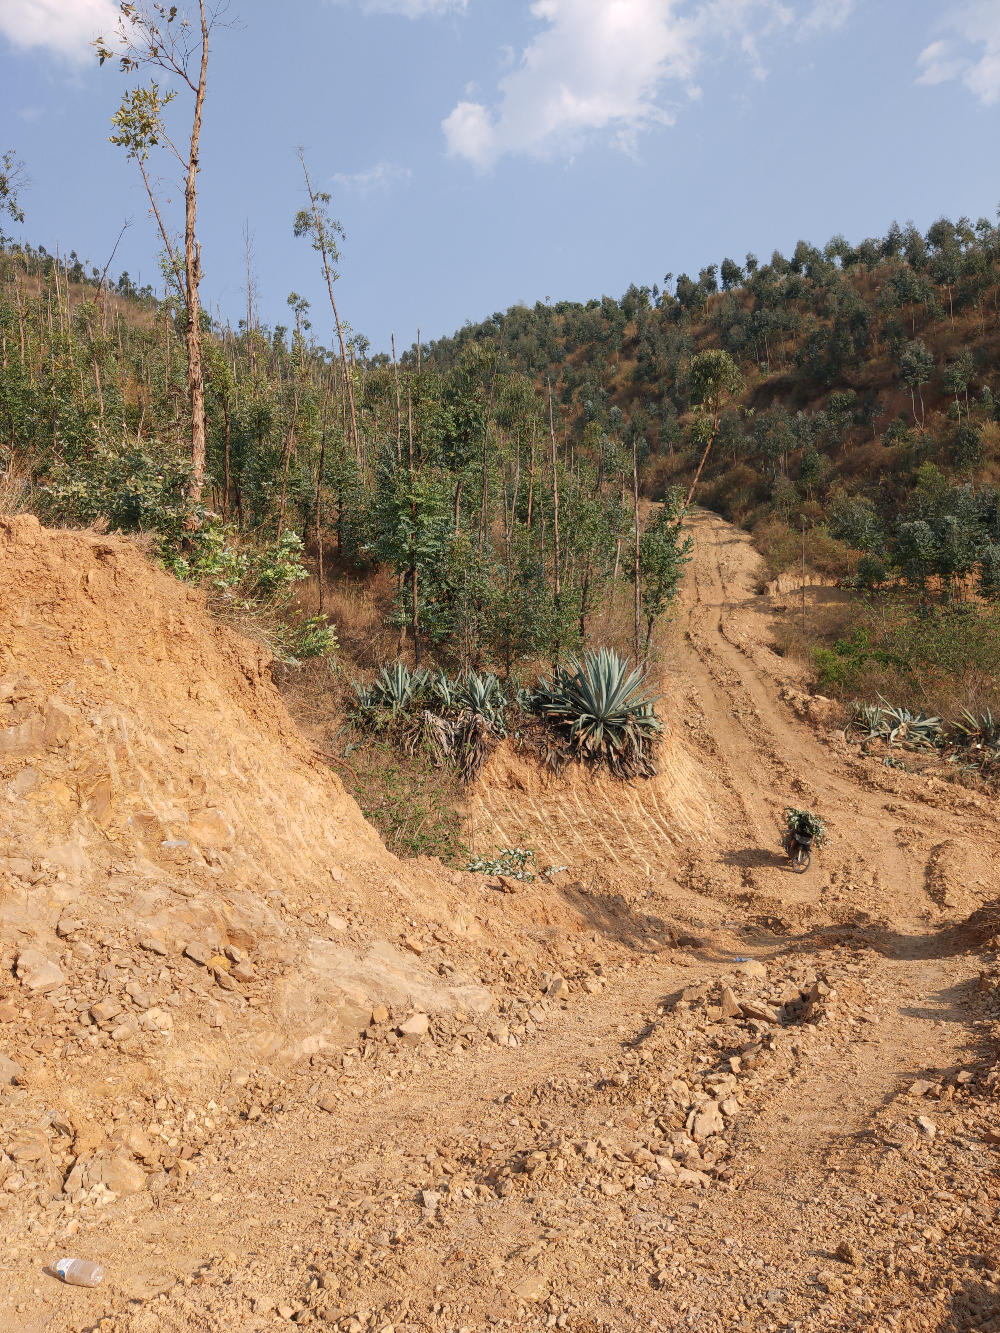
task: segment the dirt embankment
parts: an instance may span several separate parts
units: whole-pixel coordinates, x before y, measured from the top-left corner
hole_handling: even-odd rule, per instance
[[[271,678],[267,653],[204,614],[203,597],[153,568],[129,542],[92,533],[44,531],[32,516],[0,521],[0,1074],[12,1104],[52,1098],[59,1092],[72,1133],[95,1111],[111,1128],[124,1122],[144,1133],[167,1092],[231,1099],[255,1069],[290,1069],[297,1061],[337,1057],[381,1014],[383,1037],[416,1012],[444,1025],[487,1020],[499,997],[545,968],[568,970],[581,962],[567,942],[594,924],[563,890],[545,884],[515,903],[484,887],[482,878],[446,870],[433,862],[399,862],[385,848],[289,718]],[[106,1135],[78,1154],[49,1127],[38,1162],[25,1156],[18,1171],[25,1189],[62,1190],[75,1162],[98,1156]],[[181,1169],[178,1143],[139,1159],[151,1180]],[[140,1100],[112,1122],[106,1106]]]

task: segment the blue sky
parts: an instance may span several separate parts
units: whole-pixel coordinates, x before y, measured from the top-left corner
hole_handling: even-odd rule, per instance
[[[442,335],[518,301],[585,299],[734,257],[792,249],[800,236],[820,244],[839,231],[854,241],[911,218],[923,229],[940,214],[995,217],[1000,195],[1000,3],[996,0],[541,0],[299,0],[295,5],[234,0],[214,39],[202,161],[200,219],[206,299],[236,321],[246,305],[244,226],[254,235],[254,267],[262,320],[289,323],[286,298],[293,289],[311,299],[314,332],[329,346],[329,320],[313,252],[292,234],[292,218],[304,200],[295,146],[303,143],[315,183],[328,191],[346,233],[337,292],[341,314],[378,349]],[[87,42],[114,25],[113,0],[0,0],[0,151],[15,148],[31,176],[23,237],[36,245],[72,247],[102,267],[126,218],[133,220],[112,267],[156,282],[158,242],[138,172],[106,139],[122,91],[145,78],[99,68]],[[159,162],[165,209],[181,227],[176,169],[165,156]],[[188,103],[177,99],[175,126],[182,133]]]

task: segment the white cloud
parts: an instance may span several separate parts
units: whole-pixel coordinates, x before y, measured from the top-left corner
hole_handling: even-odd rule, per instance
[[[15,45],[23,48],[46,47],[72,59],[84,60],[92,57],[93,53],[89,45],[95,36],[113,30],[119,16],[118,6],[110,0],[0,0],[0,32]]]
[[[795,30],[797,11],[778,0],[535,0],[530,12],[546,25],[525,50],[515,68],[498,82],[499,101],[493,108],[472,99],[460,101],[442,124],[449,154],[467,159],[480,169],[487,169],[506,153],[525,153],[538,157],[573,151],[594,131],[609,131],[622,150],[634,152],[639,133],[654,126],[674,123],[680,98],[701,96],[694,76],[704,60],[722,48],[737,51],[758,80],[767,76],[759,41],[778,30]],[[815,0],[797,25],[801,35],[844,24],[853,6],[853,0]],[[672,101],[664,95],[669,85],[676,85]]]
[[[332,181],[347,190],[364,197],[376,189],[388,190],[393,181],[410,181],[413,172],[408,168],[399,167],[387,162],[381,162],[376,165],[358,173],[352,174],[337,173],[332,177]]]
[[[995,0],[971,0],[971,2],[951,8],[939,27],[956,35],[959,40],[938,40],[927,46],[919,57],[920,74],[917,83],[933,85],[957,78],[983,103],[988,105],[1000,101],[1000,7]]]
[[[468,0],[363,0],[363,8],[366,13],[390,13],[399,14],[409,18],[417,18],[429,14],[438,14],[453,10],[465,11]]]
[[[825,30],[836,30],[842,28],[854,10],[856,0],[819,0],[803,19],[799,28],[804,35]]]

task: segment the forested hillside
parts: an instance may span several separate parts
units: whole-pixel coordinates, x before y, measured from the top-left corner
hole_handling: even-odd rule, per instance
[[[151,534],[162,558],[179,576],[206,581],[231,601],[277,594],[305,575],[305,548],[320,579],[320,607],[330,574],[382,569],[394,579],[393,617],[417,666],[431,655],[446,663],[511,671],[525,661],[556,660],[589,641],[594,616],[610,603],[613,586],[631,581],[636,607],[627,641],[645,653],[655,621],[669,603],[679,575],[678,499],[635,527],[638,474],[625,431],[597,448],[577,440],[544,386],[501,350],[472,343],[444,365],[440,359],[368,357],[365,339],[347,333],[344,355],[330,353],[313,339],[308,302],[292,293],[288,327],[261,328],[250,313],[235,331],[203,316],[207,441],[204,485],[193,486],[184,351],[185,312],[178,298],[134,291],[126,273],[113,289],[76,260],[59,262],[41,250],[6,250],[2,260],[0,422],[7,503],[28,505],[53,522],[91,523]],[[330,645],[319,617],[311,617],[292,647],[298,656]]]
[[[788,259],[776,251],[767,264],[748,254],[743,266],[728,258],[702,269],[696,280],[682,273],[670,290],[632,286],[621,299],[515,307],[436,343],[425,352],[428,364],[450,368],[473,346],[497,348],[517,368],[541,383],[550,378],[570,445],[597,459],[637,439],[645,493],[655,497],[674,481],[689,482],[710,433],[691,376],[698,354],[716,348],[733,359],[742,380],[726,396],[696,499],[755,532],[760,549],[779,570],[798,554],[799,540],[786,537],[806,519],[808,553],[816,567],[844,576],[858,565],[832,536],[873,557],[861,570],[871,580],[883,565],[918,584],[935,574],[950,580],[972,572],[983,557],[991,596],[996,528],[994,497],[982,487],[999,476],[1000,438],[995,397],[1000,336],[1000,231],[987,220],[941,220],[923,235],[910,225],[854,246],[837,236],[821,250],[803,240]],[[965,537],[959,544],[950,536],[957,522]]]
[[[236,328],[202,311],[207,435],[204,485],[193,487],[183,291],[169,283],[163,299],[44,251],[7,245],[0,261],[0,442],[6,507],[30,506],[46,519],[145,532],[177,575],[204,583],[229,607],[280,606],[300,579],[318,573],[318,604],[280,624],[278,651],[299,657],[332,649],[337,628],[325,618],[339,584],[378,577],[381,632],[367,632],[357,658],[371,668],[394,658],[497,671],[505,676],[604,642],[648,656],[656,622],[671,604],[685,559],[680,524],[692,482],[696,501],[747,527],[774,573],[805,557],[813,569],[865,587],[946,604],[994,598],[1000,587],[1000,523],[993,484],[1000,476],[996,364],[1000,344],[1000,229],[965,220],[936,222],[924,236],[910,226],[854,247],[837,237],[821,250],[801,241],[791,258],[725,260],[659,289],[633,286],[621,298],[518,307],[399,356],[372,355],[364,337],[343,326],[343,344],[331,352],[317,341],[312,324],[328,321],[292,292],[287,326],[262,326],[251,303]]]

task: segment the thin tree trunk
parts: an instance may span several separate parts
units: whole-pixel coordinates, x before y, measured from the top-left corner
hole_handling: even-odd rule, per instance
[[[300,147],[299,152],[314,218],[329,298],[336,325],[340,354],[350,410],[352,437],[359,468],[361,467],[360,444],[357,424],[352,380],[349,372],[341,322],[340,322],[332,286],[333,279],[325,237],[325,232],[319,212],[317,197],[313,192],[304,157],[304,150]]]
[[[530,455],[529,478],[529,490],[526,521],[526,527],[530,533],[532,525],[534,480],[535,472],[535,450],[537,426],[533,420],[532,427],[532,435]]]
[[[551,382],[548,386],[548,402],[550,421],[550,431],[552,454],[554,510],[554,592],[557,606],[560,598],[560,554],[559,531],[559,496],[557,466],[557,447],[555,434],[551,390]]]
[[[24,368],[26,357],[25,334],[24,319],[20,291],[19,278],[15,275],[15,290],[18,315],[20,342],[20,358],[22,370]]]
[[[279,518],[276,537],[276,541],[280,541],[282,533],[285,514],[287,485],[291,456],[294,443],[300,397],[300,390],[297,386],[294,392],[292,420],[284,454],[283,483],[279,511]]]
[[[418,578],[416,552],[416,504],[414,490],[414,452],[412,406],[412,394],[408,383],[408,436],[409,458],[409,478],[411,502],[411,572],[412,608],[411,629],[414,646],[415,667],[420,668],[421,650],[419,632],[418,603]]]
[[[230,459],[231,425],[228,397],[228,391],[223,396],[223,404],[225,431],[224,480],[223,523],[227,522],[228,516],[230,489]]]
[[[639,496],[637,454],[637,438],[633,431],[633,477],[635,538],[633,571],[634,587],[634,620],[635,642],[635,660],[638,667],[640,660],[641,616],[640,553]]]
[[[396,397],[396,428],[397,462],[400,467],[402,462],[401,449],[401,400],[398,365],[395,346],[394,333],[391,337]]]
[[[322,533],[322,488],[325,465],[328,419],[328,410],[331,387],[330,379],[328,377],[324,399],[323,422],[319,463],[317,477],[316,504],[316,533],[318,552],[318,586],[319,614],[323,615],[324,587],[324,553]]]
[[[690,505],[697,485],[715,437],[714,431],[708,442],[704,451],[686,500],[686,507]]]
[[[207,75],[209,51],[209,29],[203,0],[199,0],[202,41],[199,78],[195,96],[195,111],[191,134],[185,188],[185,294],[187,318],[186,340],[188,368],[188,387],[191,415],[191,458],[192,470],[188,490],[189,498],[196,502],[200,500],[205,478],[206,448],[206,421],[200,316],[200,283],[202,276],[200,244],[196,240],[197,178],[199,167],[199,152],[204,103],[207,89]]]

